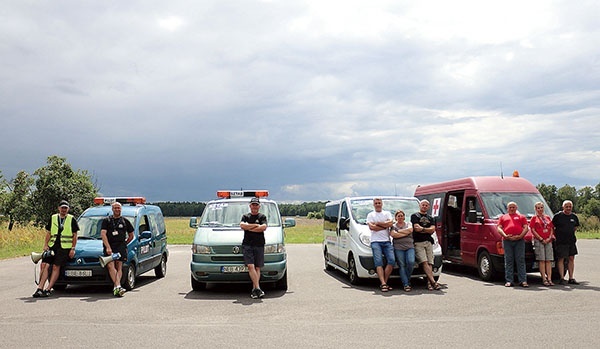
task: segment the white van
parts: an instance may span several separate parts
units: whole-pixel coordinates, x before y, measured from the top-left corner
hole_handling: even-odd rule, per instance
[[[377,278],[370,245],[370,231],[366,222],[367,214],[373,210],[373,196],[369,197],[348,197],[327,203],[325,208],[323,250],[326,270],[339,270],[347,274],[351,284],[358,284],[363,278]],[[391,211],[392,215],[399,209],[405,212],[408,222],[411,215],[419,211],[419,200],[413,197],[377,196],[383,200],[383,210]],[[434,262],[433,271],[435,279],[439,279],[442,269],[442,251],[434,233]],[[415,268],[412,277],[426,277],[421,267],[415,263]],[[399,278],[398,268],[396,267],[391,277]]]

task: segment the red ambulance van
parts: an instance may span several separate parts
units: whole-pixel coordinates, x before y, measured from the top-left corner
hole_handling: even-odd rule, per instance
[[[512,201],[517,203],[519,212],[529,219],[535,215],[534,205],[537,201],[544,203],[546,214],[553,216],[543,197],[532,183],[516,175],[512,177],[470,177],[433,184],[417,186],[414,196],[421,200],[426,198],[431,204],[430,214],[436,219],[436,231],[442,250],[444,261],[450,263],[476,267],[481,278],[487,281],[504,271],[504,254],[501,237],[497,230],[498,217],[506,213],[506,205]],[[533,254],[532,235],[529,231],[526,236],[526,262],[528,272],[537,270],[537,263]]]

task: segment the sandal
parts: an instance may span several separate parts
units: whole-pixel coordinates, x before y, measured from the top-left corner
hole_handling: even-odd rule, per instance
[[[441,290],[441,288],[442,288],[440,284],[436,282],[436,283],[433,284],[433,289],[436,290]]]
[[[555,284],[549,279],[546,281],[548,282],[548,286],[554,286]]]
[[[404,285],[404,291],[406,292],[410,292],[412,289],[410,285],[406,285],[405,287]]]
[[[383,292],[388,292],[390,289],[388,285],[387,284],[384,284],[380,285],[380,290]]]
[[[512,283],[508,282],[507,282],[503,285],[506,287],[512,287],[513,286]]]
[[[519,284],[520,286],[524,288],[528,288],[529,286],[527,282],[523,282]]]
[[[429,281],[427,284],[427,288],[429,291],[433,291],[433,287],[431,283]]]
[[[549,284],[548,280],[544,280],[543,283],[544,286],[550,286],[550,282]]]

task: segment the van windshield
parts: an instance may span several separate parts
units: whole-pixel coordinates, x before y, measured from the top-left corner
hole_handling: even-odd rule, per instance
[[[109,216],[86,216],[78,218],[78,225],[80,229],[78,233],[78,238],[89,239],[101,239],[101,227],[103,219],[107,218]],[[131,222],[134,227],[135,217],[129,216],[122,216]]]
[[[481,193],[481,197],[483,201],[483,204],[488,214],[491,219],[498,219],[499,217],[507,212],[506,207],[509,202],[515,202],[518,207],[518,212],[529,218],[533,217],[535,214],[535,210],[534,206],[536,202],[540,202],[544,203],[545,213],[552,218],[553,214],[541,195],[542,194],[530,193]]]
[[[216,202],[206,206],[203,213],[200,223],[200,226],[212,226],[235,227],[239,227],[243,215],[250,212],[249,203],[247,202]],[[267,225],[271,227],[276,226],[281,226],[281,220],[276,205],[271,202],[262,202],[259,212],[265,214],[267,218]]]
[[[419,211],[419,207],[418,200],[403,198],[383,198],[383,210],[390,211],[393,217],[397,210],[401,210],[405,212],[405,215],[409,221],[411,215]],[[351,213],[352,217],[357,223],[366,224],[367,214],[374,210],[373,205],[373,199],[356,199],[351,201]]]

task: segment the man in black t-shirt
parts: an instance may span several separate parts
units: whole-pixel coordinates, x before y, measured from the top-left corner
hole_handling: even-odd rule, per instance
[[[438,290],[442,288],[435,280],[433,275],[432,266],[434,262],[433,249],[434,240],[431,234],[435,234],[435,222],[432,216],[428,214],[430,206],[429,200],[421,200],[419,206],[420,211],[411,215],[411,221],[413,228],[413,237],[415,249],[415,254],[416,262],[420,264],[427,277],[428,282],[427,286],[429,290]]]
[[[564,210],[554,215],[552,222],[555,228],[555,235],[556,239],[555,246],[558,271],[561,278],[560,284],[565,284],[565,283],[577,285],[579,284],[574,277],[574,258],[578,253],[576,245],[576,238],[575,233],[579,224],[578,217],[572,212],[573,204],[570,200],[565,200],[562,206]],[[564,259],[568,257],[568,264],[567,266],[569,277],[568,281],[564,280]]]
[[[259,197],[253,197],[250,202],[250,213],[246,214],[242,216],[240,226],[244,231],[244,236],[242,245],[244,261],[248,268],[249,273],[253,286],[251,294],[251,298],[262,298],[265,294],[260,288],[260,270],[264,265],[264,249],[265,241],[264,232],[267,228],[267,218],[264,214],[259,213],[260,205]]]
[[[114,284],[113,295],[120,297],[125,293],[125,289],[121,287],[122,269],[123,261],[127,261],[127,245],[133,238],[134,228],[129,220],[121,216],[122,205],[118,202],[114,202],[112,206],[113,215],[106,218],[102,221],[101,231],[101,235],[103,242],[104,255],[110,256],[114,253],[119,253],[120,257],[113,262],[109,262],[106,267]]]

